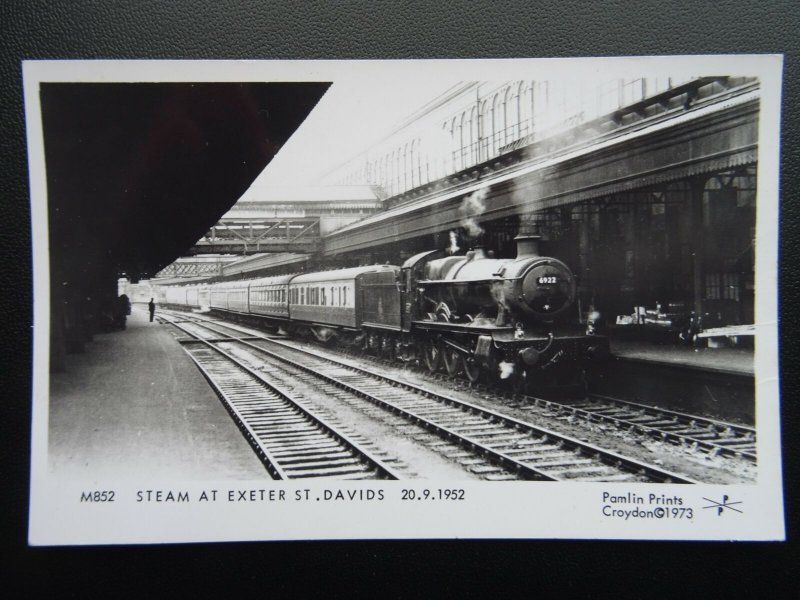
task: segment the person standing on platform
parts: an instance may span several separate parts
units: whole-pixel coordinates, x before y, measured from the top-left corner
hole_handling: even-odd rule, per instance
[[[151,298],[148,305],[150,317],[150,322],[153,322],[155,309],[155,304],[153,298]]]

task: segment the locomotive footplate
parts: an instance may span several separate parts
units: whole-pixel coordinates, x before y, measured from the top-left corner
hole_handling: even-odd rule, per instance
[[[498,333],[508,334],[509,336],[513,337],[515,330],[512,326],[504,327],[498,327],[492,324],[478,323],[455,323],[444,321],[413,321],[414,329],[436,331],[447,331],[455,333],[483,334],[494,335]]]
[[[571,363],[600,360],[610,355],[608,339],[604,336],[588,335],[542,335],[517,330],[512,332],[502,331],[495,331],[490,335],[480,335],[476,350],[476,357],[480,359],[488,358],[491,352],[490,345],[500,351],[508,359],[515,358],[528,367],[542,368],[565,362]]]

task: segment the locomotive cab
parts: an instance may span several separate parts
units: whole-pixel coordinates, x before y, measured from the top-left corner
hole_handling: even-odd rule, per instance
[[[401,294],[401,327],[404,332],[410,332],[412,322],[420,317],[425,302],[417,283],[422,279],[424,270],[429,261],[442,257],[445,253],[441,249],[419,253],[407,259],[403,264],[399,272],[397,287]]]

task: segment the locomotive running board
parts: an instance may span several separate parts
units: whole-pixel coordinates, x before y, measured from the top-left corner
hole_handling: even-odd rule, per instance
[[[514,330],[512,327],[501,327],[478,325],[474,325],[467,323],[459,324],[459,323],[424,321],[413,321],[414,328],[436,331],[450,331],[458,333],[470,332],[491,334],[502,331],[507,331],[513,334]]]
[[[200,340],[196,339],[178,339],[179,343],[184,345],[189,344],[207,342],[211,343],[245,341],[254,341],[263,340],[263,337],[255,336],[244,336],[242,337],[231,337],[209,338],[204,338]]]

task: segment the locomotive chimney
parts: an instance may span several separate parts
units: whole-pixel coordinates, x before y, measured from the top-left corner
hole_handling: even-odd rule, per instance
[[[484,249],[482,245],[476,245],[472,251],[467,252],[467,261],[486,258],[486,254]]]
[[[514,239],[517,244],[517,258],[528,257],[535,257],[539,256],[539,241],[542,237],[539,235],[517,235]]]

